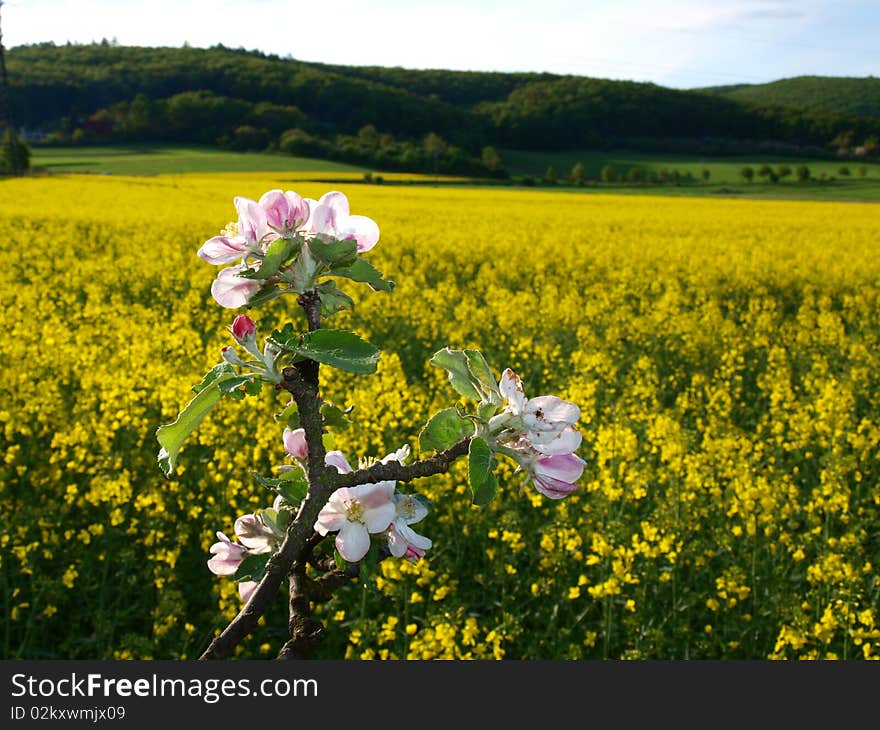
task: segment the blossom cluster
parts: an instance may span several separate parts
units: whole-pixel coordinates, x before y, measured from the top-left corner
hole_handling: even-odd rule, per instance
[[[366,556],[372,543],[371,536],[376,536],[391,556],[404,558],[412,562],[418,561],[433,544],[430,539],[415,532],[410,526],[421,521],[429,512],[427,500],[417,494],[396,492],[396,481],[390,480],[334,490],[319,514],[314,526],[315,531],[323,536],[335,531],[335,548],[346,561],[358,562]],[[279,527],[287,522],[276,517],[290,506],[279,495],[271,509],[241,516],[235,521],[234,530],[239,542],[234,542],[221,532],[216,533],[219,540],[210,547],[211,558],[207,562],[209,568],[215,575],[234,576],[248,555],[272,555],[284,539],[284,533]],[[283,435],[284,449],[304,472],[307,468],[308,448],[304,429],[285,428]],[[338,473],[350,473],[352,468],[342,451],[332,450],[325,455],[325,465],[334,467]],[[248,601],[257,585],[258,581],[248,579],[239,581],[239,593],[243,601]],[[407,445],[381,459],[383,464],[393,460],[402,464],[411,452]],[[360,466],[368,466],[370,462],[363,462]]]
[[[343,193],[336,191],[327,192],[318,200],[302,197],[294,192],[275,189],[267,192],[257,201],[239,196],[233,198],[239,220],[229,224],[220,234],[206,241],[197,252],[200,258],[213,265],[235,264],[220,271],[211,286],[212,296],[222,307],[235,309],[244,306],[262,289],[264,281],[242,275],[247,271],[258,271],[272,243],[280,238],[292,240],[315,241],[326,244],[335,241],[356,240],[358,254],[373,249],[379,238],[379,228],[373,220],[365,216],[351,214],[348,199]]]
[[[581,477],[586,462],[574,453],[581,444],[582,436],[574,427],[580,416],[580,409],[575,404],[551,395],[526,398],[521,378],[508,367],[503,373],[499,385],[499,391],[508,400],[504,409],[490,420],[490,430],[494,433],[496,449],[514,459],[540,493],[551,499],[562,499],[577,489],[575,482]]]

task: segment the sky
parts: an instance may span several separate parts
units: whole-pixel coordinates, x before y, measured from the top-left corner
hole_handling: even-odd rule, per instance
[[[6,48],[38,42],[77,43],[115,39],[120,45],[209,47],[219,43],[312,62],[486,71],[535,71],[650,82],[676,88],[764,82],[801,75],[844,76],[880,76],[880,0],[582,0],[578,3],[564,0],[388,0],[313,2],[277,0],[1,0],[3,44]]]

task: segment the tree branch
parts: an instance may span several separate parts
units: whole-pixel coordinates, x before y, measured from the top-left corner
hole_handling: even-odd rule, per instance
[[[368,467],[343,474],[335,473],[330,480],[334,488],[347,487],[384,481],[394,481],[407,482],[419,478],[445,473],[456,459],[468,453],[471,437],[463,439],[444,451],[427,458],[408,465],[403,465],[396,461],[390,461],[386,463],[377,462]]]
[[[468,453],[470,438],[463,439],[444,451],[409,465],[393,461],[384,464],[378,463],[343,475],[325,464],[326,451],[323,444],[323,423],[319,385],[319,362],[306,360],[283,370],[283,380],[277,387],[288,390],[296,401],[308,448],[308,492],[293,520],[277,553],[269,560],[265,574],[249,600],[234,619],[211,643],[200,659],[224,659],[255,628],[260,617],[265,614],[287,575],[289,586],[289,625],[291,637],[279,654],[279,659],[309,658],[313,656],[323,635],[324,627],[310,616],[311,601],[328,601],[333,592],[359,575],[360,565],[331,571],[316,580],[309,580],[304,573],[316,540],[314,524],[320,511],[336,488],[390,480],[404,482],[446,472],[454,460]],[[310,331],[320,328],[320,300],[316,292],[307,292],[297,299],[305,309]]]

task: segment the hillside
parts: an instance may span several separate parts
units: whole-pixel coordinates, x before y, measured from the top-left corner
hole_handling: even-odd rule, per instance
[[[762,84],[746,84],[711,87],[701,90],[740,101],[823,110],[854,116],[880,117],[880,78],[800,76]]]
[[[818,156],[829,154],[831,141],[848,134],[855,144],[880,135],[880,118],[842,115],[829,110],[742,101],[727,94],[674,90],[653,84],[534,73],[499,73],[324,65],[220,46],[208,49],[121,47],[105,43],[82,45],[41,44],[14,48],[7,53],[12,114],[16,124],[53,142],[171,142],[214,145],[233,150],[273,150],[383,169],[438,173],[504,175],[495,147],[528,150],[625,147],[646,151],[671,150],[709,155],[766,152]]]

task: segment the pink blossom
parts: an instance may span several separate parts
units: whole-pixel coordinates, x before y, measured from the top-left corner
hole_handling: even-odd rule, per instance
[[[248,267],[241,264],[220,271],[211,286],[211,292],[214,299],[224,308],[235,309],[246,305],[252,296],[256,294],[262,286],[262,281],[252,280],[237,275]]]
[[[550,499],[561,499],[575,491],[578,487],[573,483],[581,477],[585,464],[581,458],[572,453],[541,456],[531,467],[531,475],[536,489]]]
[[[325,194],[317,201],[307,199],[310,215],[305,227],[308,232],[327,240],[356,240],[358,253],[362,253],[371,250],[379,240],[379,228],[373,219],[360,215],[351,215],[347,197],[342,192],[332,191]]]
[[[241,340],[254,336],[256,332],[256,325],[247,315],[241,314],[235,318],[231,327],[231,330],[236,339]]]
[[[304,225],[309,217],[309,203],[293,191],[288,191],[284,194],[279,188],[267,192],[260,198],[259,205],[264,212],[268,225],[283,235],[295,231]]]
[[[554,396],[540,396],[530,399],[525,396],[521,379],[509,367],[503,372],[499,385],[500,392],[508,400],[503,412],[494,418],[526,441],[529,448],[543,454],[563,454],[573,452],[581,445],[582,436],[574,427],[580,416],[580,410],[577,405]]]
[[[389,550],[394,557],[404,557],[411,560],[416,560],[423,556],[432,545],[432,540],[415,532],[410,526],[422,520],[428,513],[428,508],[416,496],[409,494],[394,494],[393,498],[396,512],[394,519],[388,529],[387,536]]]
[[[304,429],[300,428],[293,430],[285,428],[283,435],[283,441],[285,449],[293,458],[300,459],[306,459],[308,456],[308,445],[305,437],[305,433]]]
[[[242,236],[228,236],[224,235],[214,237],[206,241],[198,251],[198,256],[209,264],[218,265],[232,263],[241,258],[247,253],[247,243]]]
[[[259,584],[255,581],[242,581],[238,583],[238,589],[241,600],[246,604],[250,599]]]
[[[333,531],[338,531],[335,541],[336,548],[347,561],[356,562],[362,559],[369,551],[371,534],[383,532],[388,528],[395,516],[395,507],[392,501],[394,482],[385,482],[366,484],[349,488],[343,487],[333,492],[328,501],[319,514],[314,528],[321,536]]]
[[[242,545],[232,542],[224,533],[217,531],[216,536],[221,540],[210,547],[210,553],[214,556],[207,561],[209,569],[216,575],[227,576],[234,575],[248,551]]]

